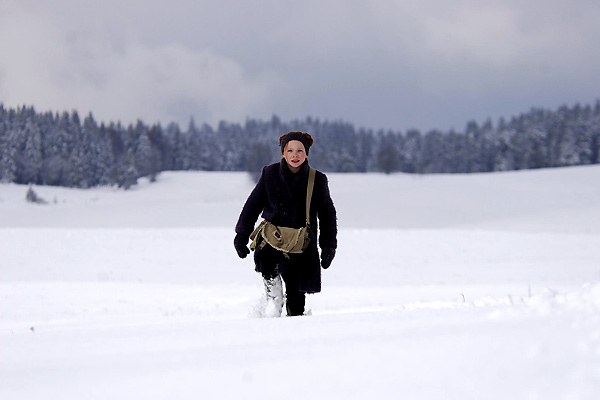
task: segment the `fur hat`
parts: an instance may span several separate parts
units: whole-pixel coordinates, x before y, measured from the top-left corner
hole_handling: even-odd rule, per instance
[[[310,134],[302,132],[296,131],[286,133],[279,138],[279,142],[281,149],[282,155],[288,142],[293,140],[297,140],[303,143],[307,157],[309,152],[309,148],[311,147],[314,142]]]

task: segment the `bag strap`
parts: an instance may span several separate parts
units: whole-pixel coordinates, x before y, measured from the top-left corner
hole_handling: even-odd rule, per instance
[[[306,202],[306,226],[309,226],[310,210],[310,205],[313,191],[316,172],[314,168],[311,167],[309,171]]]

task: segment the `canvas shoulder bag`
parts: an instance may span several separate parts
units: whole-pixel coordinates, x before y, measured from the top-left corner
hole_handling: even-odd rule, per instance
[[[266,242],[272,247],[285,253],[301,253],[306,250],[310,242],[309,231],[310,205],[314,184],[316,171],[310,167],[308,181],[306,201],[306,219],[305,226],[301,228],[293,228],[277,226],[268,221],[264,220],[259,224],[250,237],[252,240],[251,249],[261,248]]]

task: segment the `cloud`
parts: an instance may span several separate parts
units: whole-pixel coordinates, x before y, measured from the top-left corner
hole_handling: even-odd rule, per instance
[[[274,113],[285,119],[312,117],[346,120],[365,127],[403,129],[462,128],[468,120],[512,115],[532,107],[553,107],[574,101],[591,102],[599,95],[593,83],[600,80],[600,53],[596,50],[600,29],[600,7],[596,0],[506,0],[498,3],[475,0],[370,1],[342,0],[287,2],[272,0],[241,1],[227,0],[131,0],[81,1],[0,0],[0,101],[10,105],[19,103],[32,104],[39,109],[79,109],[82,113],[92,110],[97,119],[130,121],[141,118],[149,122],[175,120],[184,124],[193,115],[197,122],[239,121],[247,117],[269,118]]]
[[[74,95],[79,95],[79,104],[89,104],[91,109],[100,110],[104,114],[127,120],[134,116],[148,122],[173,120],[180,122],[188,121],[191,116],[203,122],[215,123],[222,119],[242,120],[261,107],[268,98],[271,83],[266,80],[252,80],[246,76],[242,67],[233,61],[206,51],[193,51],[180,44],[174,43],[153,47],[149,47],[138,44],[129,44],[121,51],[117,52],[105,46],[95,46],[95,53],[89,54],[89,41],[70,45],[70,60],[66,85]],[[81,86],[88,87],[83,92]]]
[[[131,39],[116,42],[101,31],[66,31],[45,17],[7,2],[0,18],[0,51],[3,55],[0,65],[0,97],[5,105],[33,104],[41,111],[49,110],[58,111],[76,109],[83,113],[90,111],[101,121],[119,120],[125,123],[135,122],[138,118],[150,123],[157,121],[187,123],[192,116],[198,121],[215,123],[221,120],[242,120],[263,108],[272,90],[279,85],[276,77],[266,75],[250,77],[237,62],[207,50],[193,50],[180,43],[150,45]]]
[[[555,107],[564,103],[593,101],[598,94],[590,83],[600,80],[600,54],[594,39],[600,35],[600,26],[596,23],[600,15],[598,3],[585,0],[571,2],[534,0],[526,2],[515,1],[491,2],[460,0],[449,2],[430,0],[419,2],[394,1],[386,2],[370,2],[369,12],[364,12],[362,18],[371,20],[368,34],[373,37],[374,60],[371,64],[381,82],[388,81],[388,97],[377,108],[387,108],[377,115],[381,117],[394,115],[399,123],[420,128],[444,128],[450,125],[460,129],[470,119],[482,120],[488,117],[510,116],[533,107]],[[372,92],[372,100],[386,92]]]

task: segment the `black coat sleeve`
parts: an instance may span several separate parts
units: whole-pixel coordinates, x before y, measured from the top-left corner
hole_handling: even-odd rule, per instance
[[[266,199],[267,199],[265,185],[265,169],[264,167],[261,176],[258,182],[245,203],[238,220],[235,230],[236,233],[245,235],[249,237],[254,229],[254,226],[265,205]]]
[[[335,207],[331,197],[327,178],[325,174],[319,173],[319,180],[317,196],[317,214],[319,221],[320,234],[319,235],[319,244],[321,248],[337,248],[337,216]]]

